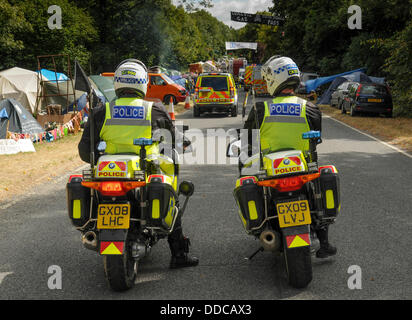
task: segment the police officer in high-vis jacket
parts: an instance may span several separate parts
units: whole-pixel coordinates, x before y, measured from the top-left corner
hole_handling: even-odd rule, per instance
[[[272,98],[256,103],[256,111],[253,107],[243,127],[249,131],[249,141],[252,141],[252,129],[259,129],[261,152],[265,154],[278,150],[291,148],[304,151],[309,151],[309,141],[301,138],[303,133],[312,130],[321,131],[321,113],[318,107],[312,103],[294,95],[294,91],[300,85],[300,72],[295,62],[291,59],[287,57],[277,56],[272,56],[262,67],[262,75],[267,84],[268,91]],[[336,254],[337,249],[328,242],[328,226],[316,230],[320,243],[320,248],[316,253],[317,258],[324,258]],[[293,115],[293,117],[285,117],[285,115]]]
[[[152,133],[157,129],[168,129],[172,136],[173,143],[175,143],[175,130],[174,125],[165,107],[160,101],[152,102],[144,100],[147,91],[148,77],[147,68],[141,61],[134,59],[127,59],[119,64],[115,71],[114,78],[114,87],[117,98],[104,106],[96,107],[94,111],[94,130],[96,151],[97,155],[97,146],[101,140],[106,142],[106,153],[112,154],[125,153],[138,153],[139,147],[132,144],[135,138],[152,138]],[[178,217],[175,223],[174,231],[168,236],[168,242],[172,255],[170,267],[175,268],[194,266],[198,265],[199,259],[188,255],[190,242],[188,238],[183,236],[180,217]],[[80,156],[83,161],[90,163],[90,125],[86,123],[82,137],[78,147]],[[159,153],[157,143],[146,147],[147,154]]]

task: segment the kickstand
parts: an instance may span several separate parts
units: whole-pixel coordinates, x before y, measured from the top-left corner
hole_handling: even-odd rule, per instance
[[[265,248],[261,247],[248,258],[246,259],[250,260],[257,254],[260,252],[264,251],[264,249]]]

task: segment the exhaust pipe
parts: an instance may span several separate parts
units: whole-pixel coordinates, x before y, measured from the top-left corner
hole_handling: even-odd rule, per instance
[[[265,251],[278,251],[280,246],[280,236],[278,232],[272,230],[266,229],[261,233],[259,238],[263,247]]]
[[[85,248],[96,251],[98,250],[98,243],[96,233],[92,231],[88,231],[82,235],[82,242]]]

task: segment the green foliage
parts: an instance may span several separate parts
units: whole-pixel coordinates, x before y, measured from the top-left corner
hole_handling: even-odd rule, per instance
[[[238,31],[239,41],[258,41],[266,49],[262,59],[257,63],[262,63],[272,56],[278,54],[292,57],[303,72],[316,72],[322,75],[330,75],[363,67],[367,68],[367,74],[372,76],[385,77],[391,86],[397,114],[412,116],[411,70],[412,44],[411,34],[412,0],[389,0],[385,1],[367,0],[298,0],[294,1],[286,0],[273,0],[273,6],[269,12],[286,18],[285,25],[277,29],[271,27],[272,31],[266,30],[267,26],[249,24]],[[347,9],[352,5],[358,5],[362,10],[362,30],[351,30],[348,26],[348,19],[351,15]]]
[[[97,38],[97,32],[94,27],[91,17],[82,10],[74,6],[67,0],[42,0],[18,1],[7,1],[16,13],[21,27],[12,29],[12,33],[13,37],[17,43],[22,44],[16,48],[9,47],[9,51],[5,53],[5,59],[8,63],[2,67],[11,67],[16,65],[33,70],[37,69],[37,56],[43,55],[60,54],[66,53],[70,54],[72,59],[77,59],[86,65],[90,58],[90,54],[87,49],[88,45]],[[62,13],[62,29],[50,29],[48,25],[48,20],[52,15],[48,13],[48,8],[53,5],[57,5],[61,7]]]
[[[178,69],[187,69],[188,64],[220,57],[225,54],[225,41],[233,40],[236,32],[201,9],[213,6],[211,0],[183,0],[178,8],[169,0],[129,0],[125,1],[105,0],[0,0],[0,19],[8,24],[0,24],[0,65],[2,69],[16,65],[33,70],[37,69],[37,56],[55,54],[69,54],[72,61],[76,58],[91,73],[96,73],[112,71],[121,60],[131,57],[140,59],[149,66],[158,65]],[[50,5],[60,6],[62,11],[62,29],[49,30],[47,22],[51,15],[47,12]]]
[[[397,33],[382,45],[386,47],[387,51],[391,53],[387,58],[383,67],[384,71],[387,72],[389,81],[392,87],[392,92],[394,97],[395,109],[396,113],[399,115],[412,117],[412,79],[411,75],[412,65],[412,21],[409,22],[405,29]]]
[[[18,7],[13,6],[6,0],[0,0],[0,69],[9,68],[7,67],[13,66],[14,62],[13,56],[17,53],[22,51],[25,47],[23,41],[16,38],[16,35],[25,30],[31,30],[31,26],[26,20],[23,14]]]

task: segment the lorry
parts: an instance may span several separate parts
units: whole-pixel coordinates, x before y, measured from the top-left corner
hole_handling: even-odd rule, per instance
[[[195,63],[189,64],[189,71],[192,73],[199,74],[203,73],[203,64],[199,62],[197,63]]]
[[[235,58],[230,60],[229,61],[228,68],[228,72],[232,74],[235,79],[236,83],[238,83],[239,79],[239,71],[241,68],[245,68],[247,64],[247,60],[244,58]]]

